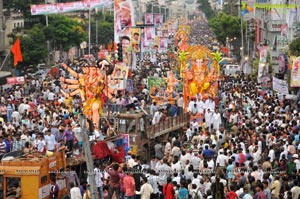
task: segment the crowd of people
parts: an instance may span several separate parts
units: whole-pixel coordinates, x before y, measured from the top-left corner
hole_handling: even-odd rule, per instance
[[[270,87],[263,90],[262,86],[248,76],[242,74],[235,77],[226,77],[219,81],[219,95],[214,98],[206,98],[199,94],[188,103],[187,110],[192,118],[196,115],[201,116],[190,121],[186,128],[171,134],[167,141],[157,138],[152,148],[153,156],[149,163],[142,161],[141,157],[129,153],[125,160],[122,164],[114,163],[107,165],[94,164],[94,169],[98,198],[140,199],[235,199],[239,198],[246,199],[298,199],[300,192],[300,160],[298,155],[300,151],[300,137],[299,133],[300,115],[297,101],[289,100],[287,96],[274,93]],[[65,97],[61,92],[60,82],[56,79],[46,77],[46,79],[32,79],[21,86],[1,87],[0,124],[0,155],[21,150],[25,153],[36,151],[43,155],[47,151],[54,151],[61,146],[65,145],[69,154],[81,154],[82,140],[78,118],[80,112],[81,102],[80,97],[74,97],[70,103],[66,104]],[[161,107],[151,100],[145,79],[150,74],[162,78],[164,74],[150,68],[157,65],[169,68],[167,58],[151,59],[151,55],[145,55],[144,61],[150,63],[148,73],[134,73],[132,77],[134,90],[115,97],[116,101],[108,101],[105,107],[111,107],[115,104],[117,108],[111,108],[107,111],[127,111],[131,109],[142,109],[150,116],[149,123],[157,125],[163,116],[172,117],[182,114],[184,105],[182,94],[178,98],[174,104]],[[91,198],[91,193],[89,189],[89,179],[79,179],[75,171],[68,166],[67,170],[68,188],[71,198]],[[194,22],[191,32],[207,31],[207,24],[203,22],[198,23]],[[100,123],[101,134],[105,135],[107,130],[107,124]],[[199,43],[199,37],[191,34],[192,43]],[[54,199],[57,191],[54,180],[53,185],[54,189],[52,194]],[[213,34],[207,32],[208,37]]]

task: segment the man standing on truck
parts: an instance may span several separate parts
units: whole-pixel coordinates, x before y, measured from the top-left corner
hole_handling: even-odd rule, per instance
[[[53,152],[55,151],[55,147],[56,143],[55,136],[52,134],[51,133],[50,129],[47,129],[46,133],[47,133],[45,136],[45,140],[47,148],[47,150]]]

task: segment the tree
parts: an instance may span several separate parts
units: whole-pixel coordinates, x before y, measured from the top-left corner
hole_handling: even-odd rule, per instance
[[[46,41],[45,36],[43,32],[43,28],[39,25],[35,25],[32,29],[28,31],[21,38],[20,36],[21,42],[21,49],[23,60],[23,62],[22,62],[17,65],[17,69],[22,70],[26,69],[28,66],[32,65],[36,65],[39,63],[44,62],[47,56],[47,52]],[[10,34],[9,37],[13,38],[14,42],[17,36],[13,34]]]
[[[291,55],[296,56],[300,56],[300,39],[296,39],[292,41],[289,45],[290,56]]]
[[[241,37],[240,28],[240,18],[239,18],[235,16],[231,16],[224,13],[222,13],[217,16],[212,18],[209,20],[209,24],[212,29],[218,40],[224,44],[226,43],[226,37],[229,37],[233,38],[234,37],[239,38]],[[245,25],[243,28],[244,28],[245,31]]]
[[[105,12],[101,12],[97,13],[93,16],[94,18],[91,23],[91,41],[92,43],[96,43],[96,26],[98,30],[98,44],[104,44],[105,46],[110,43],[111,44],[114,39],[114,18],[113,13]],[[97,27],[96,25],[97,22]]]
[[[108,45],[106,44],[112,43],[112,42],[114,39],[114,30],[113,23],[105,21],[99,21],[95,21],[95,23],[97,22],[98,24],[97,29],[98,27],[98,43],[101,44]],[[96,33],[93,31],[91,34],[92,40],[95,44]],[[96,29],[95,24],[94,25],[93,23],[92,30],[94,29],[94,30]]]
[[[66,51],[70,49],[71,47],[80,45],[80,43],[87,40],[87,34],[84,29],[84,23],[80,22],[80,20],[75,18],[70,18],[66,16],[60,15],[50,15],[49,18],[49,26],[44,29],[45,31],[46,38],[50,40],[52,44],[52,47],[57,50],[62,50]]]
[[[212,8],[208,0],[198,0],[199,6],[199,10],[203,12],[205,15],[207,19],[209,19],[215,16],[215,12]]]
[[[295,38],[289,45],[289,50],[291,55],[296,56],[300,56],[300,23],[298,23],[295,28],[295,32],[294,37]]]

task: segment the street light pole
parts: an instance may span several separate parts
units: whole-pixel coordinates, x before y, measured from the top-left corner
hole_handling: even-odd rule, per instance
[[[241,61],[244,57],[244,41],[243,26],[243,15],[241,15],[242,1],[240,0],[239,3],[240,3],[239,8],[240,19],[240,23],[241,39]]]
[[[90,55],[91,45],[91,10],[89,7],[88,14],[88,55]]]
[[[87,129],[86,127],[87,119],[82,113],[80,116],[79,114],[79,122],[81,130],[81,134],[83,137],[83,145],[84,153],[86,161],[87,170],[88,174],[88,179],[90,186],[91,197],[92,199],[96,199],[99,197],[98,194],[95,179],[95,175],[93,167],[93,160],[91,154],[90,145],[88,137],[88,134],[86,133]]]
[[[50,66],[50,42],[48,38],[47,39],[47,52],[48,50],[47,57],[47,66]],[[48,28],[49,23],[48,20],[48,13],[46,16],[46,27]],[[45,0],[45,4],[49,3],[47,1],[47,0]]]

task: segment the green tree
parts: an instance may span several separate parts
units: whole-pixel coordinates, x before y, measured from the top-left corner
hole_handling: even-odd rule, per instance
[[[23,70],[24,69],[30,65],[36,65],[39,63],[44,62],[47,56],[47,51],[45,35],[44,36],[43,28],[39,25],[35,25],[35,26],[20,37],[21,49],[23,60],[23,62],[22,62],[17,65],[17,69]],[[13,38],[14,42],[17,36],[17,35],[13,34],[10,34],[9,37]]]
[[[296,39],[292,41],[289,45],[290,56],[291,55],[296,56],[300,56],[300,39]]]
[[[49,26],[45,28],[45,32],[46,38],[50,40],[52,45],[50,46],[54,47],[54,49],[58,50],[62,50],[66,51],[70,49],[71,47],[80,45],[80,43],[87,40],[87,34],[85,30],[84,29],[84,23],[78,19],[70,18],[66,16],[60,15],[50,15],[49,18]]]
[[[203,12],[205,15],[207,19],[209,19],[215,16],[215,12],[216,13],[212,8],[208,0],[198,0],[199,6],[199,10]]]
[[[232,37],[230,38],[236,37],[238,40],[241,36],[240,29],[240,18],[239,18],[235,16],[228,15],[224,13],[222,13],[217,16],[214,17],[209,20],[209,24],[212,29],[213,32],[216,36],[218,40],[224,44],[226,43],[226,37]],[[243,28],[244,28],[245,31],[245,25]]]
[[[94,21],[96,22],[92,24],[92,30],[96,30],[95,24],[97,23],[98,35],[98,44],[102,44],[106,45],[110,43],[114,40],[114,27],[112,22],[102,21]],[[94,31],[91,32],[92,43],[96,43],[96,32]]]
[[[295,36],[294,34],[295,39],[289,44],[289,50],[291,55],[296,56],[300,56],[300,23],[298,23],[295,28]]]
[[[110,43],[114,40],[114,17],[113,13],[105,12],[97,12],[93,17],[93,19],[91,23],[91,43],[97,44],[96,43],[96,33],[97,31],[98,35],[98,44],[104,44],[105,46]],[[99,29],[96,31],[96,28]],[[97,22],[97,27],[96,25]]]

